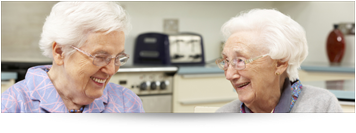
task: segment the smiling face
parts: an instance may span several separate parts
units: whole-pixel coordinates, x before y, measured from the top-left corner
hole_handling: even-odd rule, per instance
[[[78,102],[79,103],[86,100],[90,101],[102,96],[104,88],[109,81],[112,75],[114,75],[118,70],[120,66],[115,66],[113,58],[108,65],[99,67],[93,64],[93,58],[90,57],[76,50],[72,55],[65,58],[63,63],[65,79],[64,80],[67,87],[72,88],[67,90],[70,98]],[[104,34],[103,32],[91,33],[88,37],[88,39],[83,46],[78,48],[92,55],[105,53],[111,56],[116,56],[124,52],[124,46],[125,38],[123,32],[114,31],[108,34]]]
[[[264,99],[269,99],[272,97],[280,97],[280,90],[278,78],[275,74],[277,67],[277,63],[268,56],[265,56],[250,63],[246,64],[246,68],[242,70],[235,70],[230,64],[225,73],[226,79],[230,81],[233,86],[238,94],[239,100],[246,104],[252,104],[256,102],[264,102]],[[223,52],[223,58],[230,61],[236,57],[241,57],[245,59],[249,59],[266,54],[267,54],[266,48],[258,41],[258,37],[256,33],[252,32],[238,32],[231,35],[228,39],[224,47]]]

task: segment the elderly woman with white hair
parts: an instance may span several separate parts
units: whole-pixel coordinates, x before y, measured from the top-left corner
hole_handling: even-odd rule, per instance
[[[225,72],[226,79],[230,81],[238,95],[237,99],[219,108],[216,112],[221,113],[278,113],[301,112],[311,113],[312,112],[342,112],[341,107],[336,97],[330,92],[325,89],[301,84],[303,83],[298,79],[298,69],[303,61],[308,55],[308,46],[304,29],[296,22],[289,17],[273,9],[253,9],[248,12],[232,18],[222,26],[222,30],[223,34],[227,40],[222,52],[222,58],[216,60],[217,65]]]
[[[120,67],[125,64],[129,57],[124,51],[125,36],[130,28],[127,16],[124,10],[118,5],[112,2],[60,2],[53,6],[51,13],[46,19],[39,44],[44,55],[53,59],[52,65],[40,66],[36,66],[28,69],[24,80],[18,82],[2,94],[2,104],[1,112],[40,113],[46,113],[50,112],[61,113],[116,113],[142,113],[144,112],[141,100],[137,95],[130,90],[114,83],[109,83],[110,78],[117,72]]]

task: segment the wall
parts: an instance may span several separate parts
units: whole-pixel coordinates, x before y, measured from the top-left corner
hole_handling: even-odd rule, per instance
[[[50,61],[50,59],[42,55],[40,50],[38,44],[42,30],[45,19],[49,14],[53,5],[58,2],[1,2],[1,50],[2,56],[1,61],[19,61],[28,62],[32,61],[39,62],[43,62]]]
[[[354,22],[354,2],[119,2],[127,11],[131,17],[133,29],[127,36],[125,48],[128,54],[133,55],[134,40],[140,33],[149,32],[163,32],[163,19],[171,18],[175,18],[179,19],[179,31],[187,31],[199,33],[203,36],[206,62],[211,61],[218,57],[220,53],[220,44],[223,39],[220,32],[220,26],[225,22],[242,11],[254,8],[275,8],[284,13],[289,15],[303,26],[307,33],[307,38],[309,45],[309,55],[305,62],[327,62],[327,58],[325,50],[325,46],[327,34],[332,28],[332,23],[347,22]],[[2,2],[2,39],[1,43],[2,53],[2,61],[48,61],[49,59],[41,55],[38,45],[38,41],[40,36],[43,24],[52,7],[57,2]],[[127,64],[132,64],[133,58]]]
[[[129,53],[133,53],[134,39],[140,34],[144,32],[148,32],[152,31],[163,32],[163,20],[169,18],[175,18],[179,19],[179,31],[184,31],[195,32],[201,34],[203,38],[204,42],[205,57],[206,63],[213,60],[220,56],[220,44],[223,39],[220,33],[220,29],[223,23],[230,19],[232,17],[237,15],[241,11],[250,9],[255,8],[271,8],[273,3],[271,2],[120,2],[125,8],[130,15],[132,19],[133,30],[127,38],[127,42],[125,48]],[[130,60],[131,62],[128,62],[129,64],[134,61]]]
[[[351,1],[347,2],[333,2],[330,1],[326,2],[275,2],[275,6],[282,12],[289,15],[302,26],[305,30],[307,35],[307,39],[309,47],[309,54],[304,62],[317,62],[319,63],[328,62],[328,58],[326,52],[326,44],[327,38],[330,32],[333,28],[333,24],[343,22],[355,22],[355,2]],[[355,48],[354,40],[354,36],[345,36],[345,41],[347,38],[347,42],[353,42],[346,45],[346,52],[342,61],[344,63],[348,63],[354,66],[355,62],[354,54]],[[350,38],[353,41],[349,41]]]

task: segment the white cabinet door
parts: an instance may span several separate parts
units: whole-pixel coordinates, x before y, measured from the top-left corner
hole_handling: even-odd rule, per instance
[[[142,101],[143,107],[145,111],[145,113],[172,113],[172,95],[151,95],[147,96],[139,96]]]
[[[236,92],[233,88],[231,84],[225,77],[223,73],[219,74],[213,74],[181,75],[176,74],[174,77],[173,102],[173,113],[194,113],[195,106],[216,107],[220,107],[229,102],[233,100],[239,98]]]

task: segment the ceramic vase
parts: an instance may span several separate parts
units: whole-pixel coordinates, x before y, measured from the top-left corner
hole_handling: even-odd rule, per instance
[[[334,29],[330,32],[328,37],[327,40],[327,44],[326,46],[328,58],[331,64],[340,64],[341,61],[344,55],[345,51],[345,42],[343,34],[338,28],[338,25],[336,24],[334,24]]]

